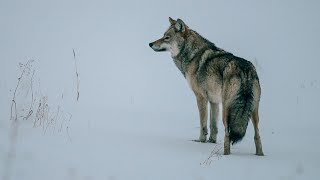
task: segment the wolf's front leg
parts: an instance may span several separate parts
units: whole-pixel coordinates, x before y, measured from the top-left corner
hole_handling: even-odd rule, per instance
[[[208,134],[207,125],[207,106],[208,102],[206,98],[205,98],[200,95],[196,95],[198,108],[199,109],[200,121],[200,134],[199,141],[202,142],[206,142],[206,135]]]

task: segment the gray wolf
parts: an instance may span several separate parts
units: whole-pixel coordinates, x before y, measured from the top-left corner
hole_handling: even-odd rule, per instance
[[[260,139],[258,123],[259,123],[259,115],[258,113],[261,90],[257,73],[253,64],[245,59],[236,56],[219,48],[213,43],[209,41],[190,28],[180,19],[174,20],[169,17],[170,26],[161,38],[149,44],[152,49],[157,52],[164,51],[169,51],[174,62],[185,78],[196,97],[200,118],[200,133],[199,142],[210,142],[216,143],[218,130],[217,126],[217,122],[219,110],[219,103],[222,103],[222,118],[225,130],[224,143],[224,155],[230,154],[230,143],[234,144],[242,139],[245,135],[249,119],[251,119],[254,127],[255,133],[254,138],[256,149],[256,155],[264,156]],[[207,109],[208,102],[210,105],[210,133],[209,140],[207,141],[208,130],[207,129],[207,120],[208,116]]]

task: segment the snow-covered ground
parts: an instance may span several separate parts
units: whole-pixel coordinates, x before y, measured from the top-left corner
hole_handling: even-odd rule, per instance
[[[0,180],[70,180],[183,179],[198,180],[221,179],[308,179],[312,180],[320,177],[319,111],[320,91],[319,53],[320,47],[319,1],[198,1],[110,1],[45,1],[35,0],[21,1],[0,1]],[[183,77],[174,65],[168,53],[156,53],[148,47],[148,43],[162,36],[169,24],[168,16],[183,19],[187,25],[224,49],[252,61],[256,64],[262,87],[262,96],[260,108],[260,130],[265,156],[259,157],[254,155],[253,127],[250,122],[244,140],[231,148],[231,156],[223,156],[221,150],[207,161],[210,153],[221,148],[224,134],[221,119],[219,123],[219,144],[196,143],[190,140],[198,138],[199,122],[195,98]],[[18,86],[16,96],[18,124],[13,124],[10,115],[13,94],[23,67],[19,67],[19,63],[25,64],[30,58],[34,60]],[[35,115],[45,115],[35,111],[40,108],[49,115],[37,121]],[[79,75],[79,99],[77,102],[77,84],[75,61]],[[33,115],[24,119],[28,114],[33,93]],[[76,59],[72,56],[74,48]]]

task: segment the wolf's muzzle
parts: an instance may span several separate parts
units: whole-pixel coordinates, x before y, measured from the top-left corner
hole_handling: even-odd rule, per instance
[[[149,46],[152,47],[153,45],[153,43],[149,43]]]

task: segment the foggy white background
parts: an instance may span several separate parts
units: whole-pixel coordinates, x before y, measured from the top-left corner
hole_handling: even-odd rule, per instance
[[[32,128],[32,121],[24,121],[20,127],[16,146],[17,151],[10,173],[11,179],[202,179],[258,179],[316,179],[319,175],[320,146],[318,128],[320,124],[318,115],[320,82],[319,64],[320,39],[319,2],[314,0],[306,1],[181,1],[79,1],[1,0],[0,6],[0,176],[2,178],[10,145],[10,108],[13,92],[20,74],[18,63],[25,63],[30,59],[35,60],[36,82],[41,85],[41,92],[47,96],[52,107],[60,105],[64,112],[72,114],[72,118],[69,124],[69,136],[64,133],[44,133],[38,128]],[[168,53],[155,53],[147,44],[161,37],[169,25],[168,16],[175,19],[180,18],[191,28],[225,50],[251,61],[256,65],[262,88],[262,95],[260,109],[260,128],[265,157],[254,157],[253,131],[251,122],[244,140],[231,148],[232,155],[214,161],[213,165],[203,167],[199,164],[207,158],[214,145],[194,143],[189,140],[198,138],[199,123],[195,97],[177,68]],[[80,83],[80,99],[76,102],[76,82],[73,49],[76,53]],[[223,140],[223,128],[220,118],[219,125],[219,141]],[[20,93],[20,104],[25,99]],[[23,92],[23,87],[18,90]]]

